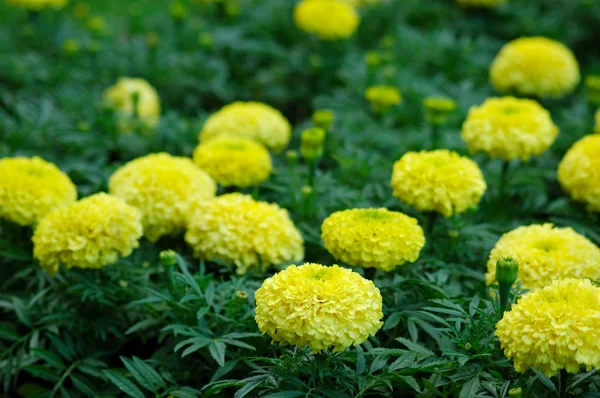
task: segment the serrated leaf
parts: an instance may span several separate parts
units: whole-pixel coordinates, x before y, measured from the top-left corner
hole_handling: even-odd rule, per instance
[[[429,356],[433,356],[436,354],[430,350],[422,346],[407,339],[400,337],[395,340],[406,346],[410,351],[423,355]]]
[[[134,333],[140,330],[143,330],[151,326],[153,326],[161,323],[161,319],[154,319],[150,318],[141,321],[135,324],[128,329],[127,329],[125,333],[126,335]]]
[[[110,381],[114,384],[122,391],[129,396],[133,398],[146,398],[142,392],[136,385],[120,374],[110,370],[104,370],[103,373],[108,377]]]
[[[50,365],[62,369],[66,368],[66,366],[62,359],[56,354],[46,350],[38,348],[35,348],[30,350],[34,355],[46,361]]]
[[[214,341],[207,347],[209,347],[209,351],[211,355],[219,365],[219,366],[223,366],[225,363],[225,359],[226,345],[223,343],[219,341]]]
[[[157,392],[160,388],[165,386],[163,379],[153,368],[137,357],[133,357],[133,360],[123,357],[119,357],[134,378],[142,387],[152,392]]]
[[[90,397],[95,397],[97,396],[97,392],[95,392],[94,387],[84,380],[83,377],[76,375],[72,374],[71,373],[70,378],[72,382],[77,389],[85,394]]]
[[[60,375],[56,372],[52,370],[45,366],[37,365],[31,365],[23,367],[23,369],[34,376],[38,377],[51,382],[56,382],[60,379]]]
[[[465,384],[461,390],[460,393],[459,398],[470,398],[475,397],[480,387],[480,383],[479,376],[476,376]]]

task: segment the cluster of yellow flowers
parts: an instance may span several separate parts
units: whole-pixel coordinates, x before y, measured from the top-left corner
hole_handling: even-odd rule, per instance
[[[558,134],[558,127],[554,124],[548,111],[539,105],[536,101],[511,97],[489,98],[480,106],[472,106],[462,128],[462,137],[472,153],[481,151],[485,152],[492,158],[499,157],[505,160],[518,159],[527,160],[533,155],[540,155],[551,146]]]
[[[584,137],[574,144],[567,152],[560,164],[558,170],[558,179],[563,188],[574,200],[586,203],[589,211],[600,212],[600,134],[595,134]]]
[[[235,136],[250,138],[266,147],[270,150],[276,153],[280,152],[287,147],[291,137],[291,126],[287,119],[277,110],[265,104],[256,102],[235,102],[224,107],[210,116],[204,125],[200,135],[201,142],[205,142],[222,135]]]
[[[191,203],[195,201],[208,200],[214,198],[216,191],[216,185],[209,175],[197,167],[190,159],[172,156],[165,153],[149,155],[133,160],[116,171],[109,180],[109,192],[142,211],[143,215],[144,234],[149,240],[154,242],[164,235],[176,233],[185,228]]]
[[[425,242],[423,230],[418,224],[417,220],[402,213],[383,209],[351,209],[331,214],[322,224],[322,238],[326,249],[336,258],[350,265],[368,268],[373,267],[385,271],[391,271],[406,262],[413,262],[417,260]]]
[[[251,268],[267,268],[287,262],[301,261],[304,256],[303,239],[286,211],[277,205],[253,200],[250,196],[236,193],[222,195],[211,201],[195,202],[192,207],[185,240],[194,250],[195,257],[206,259],[219,259],[236,264],[238,274],[244,274]]]
[[[9,5],[34,11],[41,11],[49,9],[53,9],[57,10],[62,8],[67,5],[69,0],[5,0]]]
[[[199,145],[193,155],[195,164],[205,171],[219,184],[223,186],[231,186],[246,187],[258,185],[268,179],[272,170],[272,162],[268,150],[262,145],[249,138],[238,136],[232,136],[222,135]]]
[[[266,280],[256,294],[256,321],[261,332],[270,336],[277,342],[293,344],[299,347],[309,346],[315,353],[331,348],[335,351],[342,351],[350,346],[360,344],[379,330],[382,325],[382,298],[379,291],[372,282],[349,270],[334,265],[330,267],[317,264],[307,263],[301,266],[292,265],[285,270]]]
[[[76,202],[66,207],[52,211],[39,222],[32,239],[34,244],[34,257],[39,260],[41,267],[52,275],[58,271],[60,266],[86,268],[100,268],[117,261],[119,256],[125,257],[131,254],[133,250],[139,246],[139,240],[143,232],[141,212],[118,198],[103,193],[99,193]]]
[[[436,150],[434,151],[408,152],[394,164],[391,182],[394,196],[421,211],[435,211],[446,217],[462,213],[477,206],[487,187],[482,173],[477,164],[470,159],[448,150]]]
[[[531,366],[539,370],[549,377],[556,375],[560,370],[565,369],[571,373],[578,373],[582,365],[589,370],[600,367],[600,289],[587,280],[573,279],[565,279],[556,281],[543,289],[524,295],[498,323],[496,333],[506,356],[514,361],[515,369],[519,372],[526,372]]]
[[[302,30],[306,32],[317,36],[323,40],[337,40],[349,38],[356,32],[360,22],[360,16],[352,5],[342,0],[302,0],[296,5],[294,13],[294,19],[297,26]]]
[[[562,44],[544,37],[523,37],[510,42],[503,47],[493,62],[490,71],[491,82],[498,91],[503,92],[514,91],[519,94],[527,96],[550,97],[560,97],[572,92],[580,81],[579,65],[571,50]]]
[[[29,158],[15,157],[0,159],[0,217],[24,226],[36,224],[39,220],[52,210],[66,206],[77,200],[77,192],[75,186],[67,175],[58,169],[55,165],[37,157]]]
[[[486,278],[488,284],[496,283],[496,264],[500,259],[508,257],[517,259],[519,264],[519,280],[523,288],[533,290],[539,289],[549,285],[556,280],[564,278],[588,278],[593,279],[600,278],[600,249],[588,239],[576,232],[571,228],[558,228],[550,224],[523,226],[503,235],[491,252],[488,263],[488,270]]]
[[[155,127],[159,120],[161,109],[159,96],[155,89],[144,79],[123,77],[119,79],[115,85],[105,90],[103,97],[105,107],[115,110],[117,117],[117,121],[120,131],[127,131],[135,128],[135,123],[139,122],[143,125],[149,128]]]

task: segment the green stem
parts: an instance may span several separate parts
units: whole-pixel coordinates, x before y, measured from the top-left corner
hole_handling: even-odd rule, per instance
[[[499,283],[499,291],[500,301],[501,317],[502,317],[504,313],[508,308],[511,289],[512,287],[510,284],[506,283]]]
[[[559,386],[558,397],[560,398],[564,398],[568,397],[569,378],[569,374],[568,373],[565,369],[561,369],[559,376]]]
[[[52,391],[52,396],[54,396],[59,390],[62,385],[66,379],[72,372],[79,365],[81,361],[79,360],[75,362],[67,369],[58,382],[57,382]]]
[[[506,187],[508,180],[508,172],[510,164],[507,160],[503,160],[501,172],[500,176],[499,195],[501,199],[505,197],[506,191]]]
[[[438,125],[432,124],[431,127],[431,150],[435,150],[438,149],[440,142],[440,129]]]
[[[308,186],[313,187],[315,178],[318,160],[313,160],[309,162],[309,171],[307,184]]]

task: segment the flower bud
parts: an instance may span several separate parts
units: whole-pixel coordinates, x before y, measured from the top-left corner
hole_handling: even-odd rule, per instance
[[[248,299],[249,296],[247,292],[242,290],[238,290],[235,292],[235,296],[240,299],[244,300]]]
[[[184,3],[179,0],[175,0],[172,4],[170,8],[170,13],[174,20],[180,21],[186,18],[188,14],[188,10]]]
[[[313,191],[313,188],[310,186],[306,185],[301,188],[301,193],[303,198],[308,198],[312,195]]]
[[[309,162],[313,162],[321,158],[323,154],[323,150],[326,134],[325,130],[319,127],[315,127],[303,131],[301,135],[301,153],[305,160]]]
[[[69,56],[73,56],[79,52],[80,50],[80,42],[74,39],[68,39],[64,41],[62,50],[65,55]]]
[[[207,32],[203,32],[198,35],[198,41],[200,45],[204,48],[208,49],[212,48],[214,40],[212,34]]]
[[[522,396],[522,388],[518,387],[517,388],[513,388],[510,390],[509,391],[509,397],[516,398],[521,398]]]
[[[289,150],[287,151],[286,152],[286,158],[289,165],[297,164],[295,163],[297,162],[299,155],[298,157],[298,152],[295,150]]]
[[[335,114],[332,110],[328,109],[319,109],[313,112],[312,117],[313,121],[316,126],[321,128],[326,131],[330,129],[333,122],[335,118]]]
[[[171,250],[165,250],[160,252],[159,257],[162,265],[166,267],[170,267],[174,266],[177,262],[177,256],[175,251]]]
[[[444,97],[426,97],[423,102],[425,108],[426,114],[426,122],[432,125],[438,126],[446,124],[450,115],[456,108],[456,103],[453,99]]]
[[[86,25],[91,32],[96,35],[100,36],[104,36],[108,35],[109,31],[106,19],[102,16],[97,15],[89,17],[86,21]]]
[[[370,70],[371,69],[377,69],[382,63],[382,59],[379,53],[374,51],[371,51],[366,53],[365,58],[366,63]]]
[[[499,285],[506,284],[512,286],[516,281],[518,277],[518,262],[516,259],[509,257],[501,259],[497,262],[496,269],[496,278],[499,284]]]
[[[587,90],[587,98],[588,102],[592,105],[596,105],[596,106],[600,105],[600,75],[590,75],[585,78],[585,83]]]

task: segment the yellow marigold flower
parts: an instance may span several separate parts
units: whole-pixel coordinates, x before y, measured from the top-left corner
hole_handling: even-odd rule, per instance
[[[567,152],[558,167],[558,179],[563,188],[574,200],[586,203],[589,211],[600,212],[600,134],[593,134],[585,137],[575,143]]]
[[[354,7],[346,2],[339,0],[303,0],[296,5],[294,12],[294,19],[298,28],[306,32],[317,36],[323,40],[335,40],[346,39],[353,35],[356,31],[360,22],[360,17]]]
[[[477,206],[487,187],[482,173],[477,164],[468,158],[447,150],[437,150],[433,151],[409,152],[394,164],[391,182],[393,189],[394,196],[421,211],[435,211],[447,217],[464,212]]]
[[[129,204],[141,210],[143,214],[144,235],[153,242],[165,235],[174,234],[185,228],[192,201],[213,199],[216,192],[216,185],[209,175],[200,169],[189,159],[181,157],[174,157],[165,153],[159,153],[145,156],[129,162],[116,171],[109,180],[109,193],[122,199]]]
[[[139,246],[139,240],[143,232],[141,220],[142,216],[139,210],[127,204],[120,199],[103,193],[99,193],[76,202],[65,208],[54,210],[41,220],[36,229],[32,238],[34,245],[34,257],[38,259],[43,269],[52,275],[58,272],[60,266],[86,268],[101,268],[108,264],[115,263],[120,256],[125,257],[130,255],[134,249]]]
[[[553,143],[558,135],[559,129],[553,122],[549,112],[533,100],[509,97],[489,98],[480,106],[473,106],[469,111],[467,118],[462,127],[462,138],[467,144],[471,152],[485,152],[492,158],[499,157],[507,161],[518,158],[522,160],[528,160],[531,156],[543,154]]]
[[[12,6],[23,8],[34,11],[41,11],[49,9],[57,10],[63,8],[68,2],[68,0],[5,0],[6,3]]]
[[[237,265],[237,274],[244,274],[251,268],[266,268],[288,262],[301,261],[304,255],[303,239],[286,211],[277,205],[253,200],[250,196],[237,193],[233,193],[220,196],[210,202],[198,202],[193,204],[185,240],[193,248],[195,257],[209,260],[220,259]]]
[[[383,85],[376,85],[367,88],[365,92],[365,97],[370,103],[375,105],[381,108],[386,108],[393,105],[398,105],[402,103],[402,97],[400,92],[397,88],[393,86]]]
[[[209,117],[204,126],[200,134],[200,139],[202,143],[218,136],[225,135],[238,136],[250,138],[260,143],[269,149],[277,153],[286,148],[291,138],[291,126],[287,119],[277,110],[265,104],[257,102],[235,102],[224,107]]]
[[[29,158],[15,157],[0,159],[0,218],[6,219],[24,226],[35,224],[51,210],[66,206],[77,200],[77,192],[75,186],[67,175],[58,169],[55,165],[37,157]]]
[[[542,37],[525,37],[511,41],[503,47],[493,62],[490,71],[491,82],[498,91],[503,92],[514,91],[522,95],[529,95],[543,97],[560,97],[572,92],[580,81],[579,65],[571,50],[561,43]]]
[[[122,130],[130,130],[135,123],[136,118],[146,126],[152,128],[158,123],[160,116],[161,109],[159,96],[155,89],[144,79],[123,77],[118,80],[117,84],[104,91],[104,100],[105,106],[115,110],[119,118],[119,128]],[[134,108],[134,101],[137,101],[137,107]]]
[[[507,3],[508,0],[456,0],[456,3],[461,6],[469,7],[486,8],[490,8]]]
[[[413,262],[417,260],[425,242],[423,231],[416,219],[401,213],[382,208],[378,209],[354,209],[336,212],[325,219],[321,227],[323,241],[327,250],[337,259],[347,264],[367,268],[375,268],[385,271],[391,271],[406,262]]]
[[[579,373],[580,367],[584,366],[589,370],[600,367],[600,289],[587,280],[573,279],[565,279],[556,281],[543,289],[522,296],[512,310],[504,313],[503,319],[499,321],[496,327],[496,333],[507,358],[514,360],[515,369],[523,374],[531,367],[543,372],[548,377],[556,375],[562,368],[571,373]]]
[[[225,186],[231,186],[246,187],[258,185],[268,179],[272,170],[271,158],[267,149],[262,145],[248,138],[231,136],[221,136],[201,144],[196,148],[193,155],[195,164],[206,172],[219,184]]]
[[[332,347],[335,352],[363,343],[371,335],[375,335],[382,325],[382,298],[378,289],[372,282],[349,270],[336,265],[329,267],[318,264],[307,263],[301,266],[293,265],[265,280],[255,294],[256,304],[256,312],[255,319],[261,332],[270,336],[275,341],[294,345],[300,347],[309,346],[315,354]]]
[[[488,271],[486,275],[486,280],[488,284],[496,283],[496,265],[499,260],[508,257],[516,258],[519,265],[519,280],[523,288],[534,290],[547,286],[555,280],[563,278],[600,278],[600,249],[592,242],[572,229],[555,227],[551,224],[523,226],[503,235],[491,252],[488,262]]]

